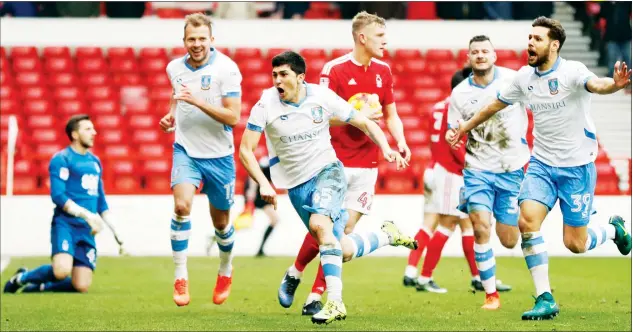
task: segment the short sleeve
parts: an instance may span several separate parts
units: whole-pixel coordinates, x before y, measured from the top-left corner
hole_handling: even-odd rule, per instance
[[[252,107],[250,115],[248,121],[247,125],[247,129],[252,131],[263,132],[266,126],[267,118],[266,105],[262,98]]]
[[[518,102],[522,102],[524,100],[525,96],[520,86],[520,76],[516,74],[511,82],[503,88],[497,93],[497,99],[506,104],[511,105]]]
[[[241,88],[242,76],[238,67],[235,63],[232,63],[226,71],[225,76],[221,84],[221,91],[222,97],[241,97]]]
[[[328,62],[323,68],[320,75],[320,79],[319,83],[320,85],[329,89],[335,92],[338,92],[339,85],[338,78],[336,74],[331,65]]]
[[[576,68],[572,69],[571,76],[572,84],[576,91],[580,91],[584,90],[585,91],[590,92],[587,87],[587,82],[592,78],[597,77],[597,75],[592,72],[583,64],[578,62],[576,64]]]
[[[326,105],[326,110],[330,115],[331,117],[335,117],[348,123],[354,116],[356,111],[350,104],[335,93],[331,90],[327,89],[324,89],[323,94],[325,99]]]

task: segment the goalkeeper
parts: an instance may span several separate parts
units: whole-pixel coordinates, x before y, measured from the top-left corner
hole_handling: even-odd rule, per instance
[[[30,271],[20,268],[5,285],[3,293],[16,293],[20,288],[24,292],[86,292],[92,283],[93,273],[96,267],[97,251],[94,235],[102,229],[103,221],[108,218],[108,209],[103,186],[101,161],[88,150],[93,146],[96,133],[94,126],[88,115],[74,115],[67,123],[65,131],[71,142],[69,146],[58,152],[53,156],[49,164],[49,171],[52,201],[55,205],[51,228],[52,264],[46,264]]]
[[[259,249],[257,255],[259,257],[265,256],[263,249],[270,235],[277,224],[279,219],[279,215],[271,204],[261,198],[258,183],[249,176],[245,182],[244,194],[245,198],[245,208],[243,213],[238,217],[238,221],[236,221],[236,227],[240,224],[242,220],[247,220],[252,221],[253,215],[255,209],[261,209],[266,215],[269,220],[269,225],[265,232]],[[262,157],[259,161],[259,165],[262,171],[268,180],[271,181],[270,168],[268,157]]]

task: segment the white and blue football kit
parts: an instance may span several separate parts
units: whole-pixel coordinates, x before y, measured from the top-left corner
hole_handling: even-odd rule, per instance
[[[535,68],[525,66],[519,71],[513,82],[499,92],[498,99],[507,104],[523,102],[532,110],[534,117],[534,146],[527,173],[519,197],[519,204],[525,200],[533,200],[544,204],[551,210],[559,198],[564,223],[571,226],[586,226],[592,213],[592,205],[597,176],[594,164],[598,150],[595,126],[590,116],[591,94],[586,87],[586,82],[595,75],[580,62],[567,60],[559,57],[552,68],[546,72],[541,73]]]
[[[517,201],[524,174],[523,169],[529,158],[529,149],[526,138],[528,120],[526,110],[519,102],[498,113],[488,121],[473,129],[469,134],[466,150],[464,177],[464,186],[461,192],[459,209],[466,214],[475,211],[487,211],[492,213],[498,222],[512,226],[518,226],[519,211]],[[506,68],[494,66],[494,79],[486,86],[477,85],[471,76],[460,83],[451,94],[448,115],[448,119],[450,127],[457,127],[459,120],[467,121],[480,109],[497,95],[499,89],[512,81],[516,72]]]
[[[198,187],[201,181],[204,185],[203,190],[207,195],[212,205],[219,210],[229,210],[234,200],[235,168],[233,153],[235,152],[232,128],[215,120],[196,107],[183,101],[177,101],[174,114],[175,120],[175,138],[171,179],[171,187],[181,183],[190,183]],[[240,97],[242,76],[236,64],[228,57],[215,49],[211,49],[211,54],[208,63],[198,68],[191,67],[187,62],[189,55],[174,60],[169,63],[166,70],[175,93],[179,92],[183,85],[190,89],[194,96],[204,100],[210,104],[222,107],[222,99],[229,97]]]

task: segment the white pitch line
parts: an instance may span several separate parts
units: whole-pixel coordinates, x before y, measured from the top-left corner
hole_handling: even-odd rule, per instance
[[[9,265],[10,261],[10,259],[6,258],[8,259],[4,259],[0,260],[0,273],[4,271],[7,266]]]

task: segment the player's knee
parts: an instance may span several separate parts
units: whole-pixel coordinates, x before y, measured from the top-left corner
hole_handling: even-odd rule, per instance
[[[176,215],[181,216],[188,216],[190,215],[191,207],[191,202],[181,199],[177,199],[176,198],[174,211]]]
[[[54,264],[53,267],[53,273],[56,279],[58,280],[62,280],[70,276],[72,270],[72,266],[68,266],[65,264]]]
[[[527,217],[522,214],[519,219],[518,225],[521,233],[531,232],[535,223],[533,222]]]
[[[91,281],[90,280],[72,279],[72,283],[73,287],[77,292],[82,293],[86,293],[91,285]]]
[[[346,225],[345,230],[344,228],[344,233],[347,235],[353,232],[354,228],[355,225]]]
[[[585,243],[576,239],[568,238],[564,238],[564,243],[567,248],[573,253],[579,254],[585,252]]]
[[[516,234],[511,233],[507,232],[509,233],[501,234],[499,236],[500,242],[505,248],[512,249],[517,245],[518,241],[518,233]]]
[[[485,240],[489,238],[490,230],[490,223],[479,222],[478,223],[474,223],[473,226],[474,235],[477,240]]]

